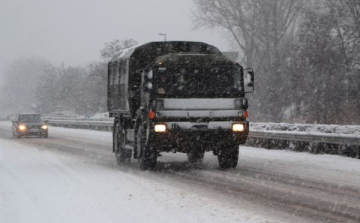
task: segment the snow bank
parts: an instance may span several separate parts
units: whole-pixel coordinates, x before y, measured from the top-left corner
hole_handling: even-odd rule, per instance
[[[360,125],[331,125],[309,124],[300,124],[278,123],[262,123],[250,122],[250,131],[281,131],[299,133],[298,132],[315,134],[319,133],[332,134],[345,135],[349,135],[357,137],[360,137]]]

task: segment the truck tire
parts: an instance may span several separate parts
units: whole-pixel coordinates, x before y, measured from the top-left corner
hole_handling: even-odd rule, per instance
[[[219,151],[218,158],[219,165],[221,169],[237,168],[236,167],[238,162],[239,154],[239,146],[237,145],[235,146],[224,148]]]
[[[194,151],[190,151],[192,152],[187,153],[188,162],[193,163],[201,163],[203,160],[204,156],[204,152]]]
[[[138,156],[139,168],[142,170],[151,170],[155,168],[156,167],[157,159],[157,153],[154,147],[149,146],[147,140],[147,130],[146,132],[147,127],[142,122],[139,127],[137,132],[136,139],[136,147]]]
[[[130,163],[131,162],[131,158],[132,152],[130,149],[126,149],[124,148],[125,144],[125,136],[121,125],[119,122],[114,125],[113,143],[116,160],[118,164]]]

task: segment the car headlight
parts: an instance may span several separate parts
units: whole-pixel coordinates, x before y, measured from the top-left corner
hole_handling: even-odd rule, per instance
[[[166,132],[167,126],[164,124],[156,124],[154,127],[154,131],[157,132]]]
[[[20,131],[24,131],[28,128],[24,125],[19,125],[18,128]]]
[[[46,130],[48,129],[48,126],[47,125],[43,125],[42,124],[41,129]]]
[[[244,124],[233,124],[232,129],[234,132],[243,132],[245,129]]]

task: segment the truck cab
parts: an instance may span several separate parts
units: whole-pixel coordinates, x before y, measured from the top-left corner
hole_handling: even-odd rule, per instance
[[[114,117],[113,146],[113,151],[119,164],[130,162],[131,158],[138,159],[141,169],[155,169],[158,155],[163,152],[179,152],[187,154],[189,162],[201,162],[205,152],[212,152],[218,159],[220,168],[225,169],[237,167],[239,152],[239,145],[245,143],[249,132],[249,123],[247,119],[247,112],[248,102],[245,96],[245,86],[253,88],[254,76],[252,69],[243,69],[243,67],[227,58],[214,47],[203,43],[191,42],[163,42],[161,43],[150,43],[157,54],[143,56],[149,58],[131,58],[122,61],[121,57],[114,58],[109,64],[109,78],[114,78],[111,74],[112,66],[120,70],[113,73],[119,73],[119,83],[123,82],[123,87],[108,89],[108,103],[110,116]],[[149,44],[128,49],[123,55],[130,53],[136,56],[136,49],[146,48],[150,49]],[[139,64],[147,59],[143,66],[132,70],[131,62]],[[127,65],[127,71],[122,76],[120,69],[126,70],[115,64]],[[114,109],[115,100],[118,100],[118,109]]]

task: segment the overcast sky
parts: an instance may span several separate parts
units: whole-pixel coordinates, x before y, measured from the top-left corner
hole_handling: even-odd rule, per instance
[[[103,48],[104,43],[116,39],[132,38],[141,43],[163,40],[159,33],[166,33],[169,40],[189,40],[206,42],[216,46],[223,50],[227,50],[228,45],[219,32],[203,29],[194,31],[191,14],[194,6],[192,0],[0,0],[0,68],[6,66],[12,59],[23,56],[34,55],[44,57],[52,63],[58,65],[63,62],[67,65],[85,65],[93,61],[99,60],[99,50]]]

